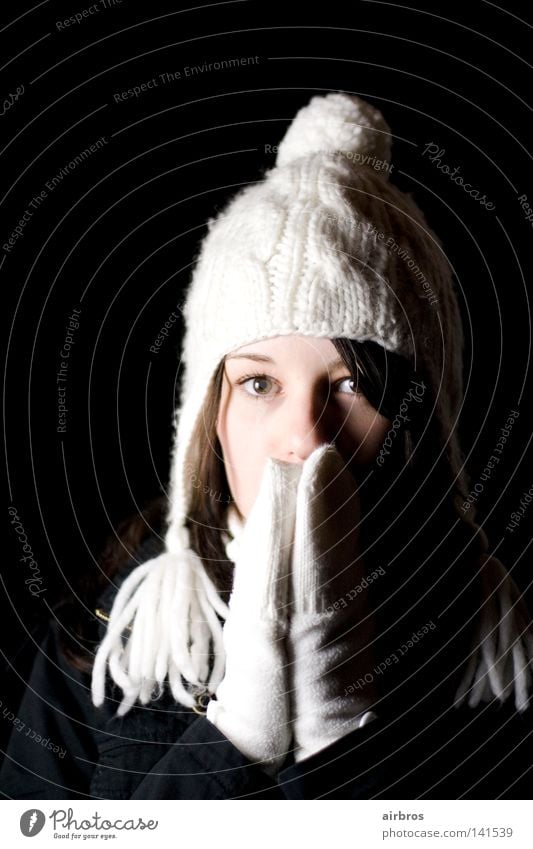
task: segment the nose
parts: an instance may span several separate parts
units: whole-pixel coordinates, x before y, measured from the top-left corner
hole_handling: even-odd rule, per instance
[[[283,452],[286,462],[303,463],[316,448],[326,442],[332,442],[336,435],[328,414],[328,406],[323,399],[311,394],[310,396],[295,398],[287,412],[287,418],[285,422],[284,437],[285,448]]]

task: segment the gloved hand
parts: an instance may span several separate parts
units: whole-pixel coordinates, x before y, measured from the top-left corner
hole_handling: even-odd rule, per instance
[[[366,572],[358,551],[360,504],[356,482],[334,446],[323,444],[305,460],[297,490],[296,522],[291,571],[291,603],[288,649],[292,725],[294,733],[294,756],[297,763],[378,716],[370,709],[377,700],[379,693],[371,675],[375,662],[371,647],[374,625],[365,590],[357,587]],[[369,672],[364,685],[353,686]]]
[[[223,627],[223,640],[226,657],[225,673],[214,698],[208,703],[206,716],[247,758],[258,763],[271,777],[276,773],[287,754],[291,740],[288,691],[286,650],[288,593],[290,557],[294,532],[296,489],[302,466],[267,458],[258,494],[245,523],[236,540],[233,587],[229,602],[229,613]]]

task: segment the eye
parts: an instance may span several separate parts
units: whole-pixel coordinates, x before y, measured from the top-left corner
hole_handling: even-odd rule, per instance
[[[338,391],[340,391],[344,393],[356,395],[361,393],[356,381],[353,377],[347,377],[338,382],[336,387]],[[351,389],[348,390],[340,388],[345,384],[351,384]]]
[[[247,374],[237,381],[238,385],[243,387],[243,391],[252,398],[269,398],[276,394],[272,389],[278,382],[272,378],[263,373]],[[335,389],[343,394],[348,394],[354,396],[362,394],[358,387],[357,382],[353,377],[349,376],[339,381],[335,385]]]
[[[244,387],[244,391],[253,398],[268,397],[271,393],[268,387],[274,385],[275,381],[271,378],[264,374],[256,373],[257,374],[247,375],[238,380],[238,384]]]

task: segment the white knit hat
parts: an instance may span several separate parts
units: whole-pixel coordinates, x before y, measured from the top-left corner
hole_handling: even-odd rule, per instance
[[[433,391],[443,444],[459,487],[465,491],[463,465],[456,429],[462,398],[462,325],[451,273],[440,242],[411,198],[389,182],[391,133],[380,111],[355,96],[333,93],[314,97],[297,113],[279,147],[276,164],[261,180],[240,191],[208,225],[184,304],[183,376],[179,403],[175,414],[168,521],[164,553],[133,570],[116,595],[106,635],[96,654],[93,672],[93,704],[100,705],[104,701],[106,668],[125,694],[117,713],[124,714],[138,698],[145,705],[167,677],[175,700],[190,708],[196,703],[191,689],[204,687],[214,693],[224,674],[224,660],[219,615],[224,619],[229,611],[190,544],[186,521],[191,491],[190,442],[212,378],[224,355],[248,343],[287,334],[375,341],[389,351],[403,355],[428,378]],[[479,646],[471,676],[490,650]],[[505,624],[506,634],[513,633],[512,613]],[[209,673],[210,653],[216,658]],[[124,643],[124,628],[132,629]],[[526,648],[533,656],[533,639]]]

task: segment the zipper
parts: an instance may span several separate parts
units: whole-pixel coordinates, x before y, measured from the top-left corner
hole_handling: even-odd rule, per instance
[[[100,608],[96,608],[94,611],[95,615],[100,619],[106,622],[109,622],[110,618],[110,617],[107,612]],[[125,630],[130,631],[131,631],[131,626],[127,626],[126,625]]]

